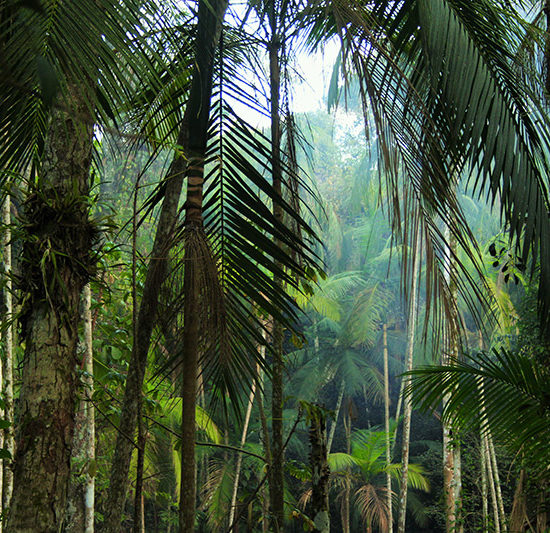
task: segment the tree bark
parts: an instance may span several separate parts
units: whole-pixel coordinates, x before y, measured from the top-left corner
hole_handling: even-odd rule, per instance
[[[343,399],[345,388],[345,381],[346,380],[342,379],[340,389],[337,400],[337,404],[335,410],[335,414],[333,422],[332,422],[327,444],[327,454],[329,454],[331,450],[336,428],[337,423]]]
[[[4,417],[11,425],[4,432],[4,447],[13,458],[15,453],[14,426],[13,369],[13,351],[14,343],[12,283],[12,258],[11,235],[11,197],[8,192],[3,205],[2,220],[4,225],[3,242],[4,266],[6,276],[4,294],[4,302],[7,321],[4,336],[4,343],[5,357],[3,363],[3,395],[5,404]],[[11,460],[2,460],[2,509],[8,509],[13,491],[13,466]]]
[[[269,478],[271,511],[273,522],[272,526],[275,533],[282,531],[284,519],[284,487],[283,386],[284,363],[283,356],[283,327],[279,321],[274,320],[272,335],[273,356],[272,373],[272,441],[271,445],[272,459]],[[278,16],[275,11],[275,2],[271,2],[268,15],[271,31],[271,39],[269,45],[270,88],[271,140],[273,187],[276,197],[282,197],[281,142],[280,111],[280,44],[278,32]],[[273,213],[278,222],[283,223],[283,209],[278,200],[273,200]],[[277,276],[274,280],[276,286],[283,291],[283,281]],[[281,242],[276,242],[278,246],[282,246]]]
[[[127,378],[118,434],[115,449],[108,496],[109,508],[106,514],[104,530],[108,533],[119,533],[126,497],[129,469],[134,442],[138,407],[141,397],[140,393],[143,382],[151,336],[157,313],[159,290],[166,276],[169,252],[173,244],[182,185],[187,165],[181,154],[176,154],[167,175],[165,192],[149,266],[147,272],[138,317],[138,335],[134,342]],[[228,3],[224,0],[213,2],[200,2],[196,47],[196,65],[194,70],[191,92],[178,138],[178,144],[183,147],[184,153],[191,155],[193,148],[190,143],[190,130],[194,130],[193,143],[205,144],[210,105],[213,66],[215,49],[221,33],[221,23]],[[185,501],[193,500],[192,507],[194,513],[195,473],[188,481],[192,495],[186,488]],[[192,409],[183,407],[187,421],[194,417],[194,396]],[[190,382],[196,381],[196,374],[188,365],[185,372],[191,372]],[[195,156],[202,149],[194,145]],[[191,399],[193,394],[191,390],[186,392]],[[193,458],[191,470],[195,471]],[[204,159],[204,148],[201,155]]]
[[[6,529],[14,532],[35,531],[58,533],[63,523],[70,472],[70,461],[75,418],[77,374],[77,352],[80,296],[93,268],[91,250],[97,232],[88,217],[88,203],[93,126],[89,107],[78,89],[71,86],[67,100],[68,110],[54,109],[45,145],[43,161],[36,186],[28,195],[25,207],[25,233],[22,294],[26,300],[21,315],[25,355],[21,391],[17,408],[18,414],[17,449],[14,462],[14,488]]]
[[[330,470],[328,464],[327,453],[326,425],[324,412],[314,406],[311,414],[310,429],[310,436],[311,454],[310,458],[312,477],[312,495],[311,499],[312,509],[312,515],[314,526],[313,531],[317,533],[329,533],[330,529],[329,500],[328,494]]]
[[[410,435],[412,412],[412,400],[411,396],[406,396],[403,401],[404,411],[402,445],[402,465],[399,498],[398,527],[398,533],[405,533],[407,499],[408,469],[409,463]],[[412,274],[412,283],[410,296],[409,309],[407,324],[408,329],[407,348],[405,364],[405,370],[408,372],[413,369],[413,359],[415,339],[415,332],[417,316],[417,298],[420,267],[421,239],[420,227],[418,227],[413,248],[415,255],[413,259]],[[403,387],[405,384],[405,378],[403,378]]]
[[[76,417],[71,464],[72,469],[68,495],[64,528],[64,533],[94,533],[94,496],[95,474],[95,431],[94,410],[92,402],[93,386],[93,359],[92,336],[91,297],[90,285],[88,283],[84,288],[82,300],[82,318],[84,325],[84,335],[81,345],[83,351],[81,367],[82,371],[79,387],[80,392],[79,407]]]

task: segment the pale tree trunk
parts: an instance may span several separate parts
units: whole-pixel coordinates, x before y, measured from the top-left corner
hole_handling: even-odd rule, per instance
[[[486,455],[485,453],[483,436],[481,436],[480,445],[481,478],[481,487],[482,509],[482,531],[485,533],[488,531],[488,495],[487,472]]]
[[[351,483],[349,467],[346,468],[345,481],[344,494],[341,508],[342,520],[342,527],[343,533],[350,533],[350,503]],[[348,411],[343,418],[346,440],[346,453],[351,454],[351,418]]]
[[[95,473],[91,465],[95,465],[95,411],[92,399],[94,387],[93,374],[93,339],[91,305],[91,289],[89,283],[84,290],[84,328],[85,350],[85,362],[84,366],[85,372],[84,380],[85,386],[85,404],[86,438],[85,451],[87,464],[89,465],[86,475],[84,498],[85,513],[84,528],[84,533],[93,533],[94,529],[94,521]]]
[[[498,510],[501,522],[502,531],[505,532],[507,531],[506,517],[504,509],[502,494],[501,490],[499,473],[495,450],[493,441],[492,437],[489,432],[487,436],[487,441],[494,479],[497,500]]]
[[[488,484],[487,486],[488,478],[488,468],[486,460],[485,445],[483,430],[480,433],[480,450],[481,472],[481,485],[482,507],[482,530],[484,533],[488,531]],[[483,351],[484,347],[483,333],[480,329],[478,332],[478,347],[480,351]],[[481,391],[482,403],[480,407],[482,411],[484,410],[483,401],[483,394],[482,379],[479,383]]]
[[[25,355],[21,390],[17,408],[18,429],[14,468],[14,489],[7,522],[7,531],[34,531],[58,533],[63,523],[70,473],[70,461],[77,400],[77,355],[80,294],[93,268],[91,250],[97,231],[88,219],[88,204],[93,127],[93,121],[89,107],[79,89],[70,86],[65,109],[54,109],[45,145],[43,159],[36,188],[29,193],[25,203],[26,233],[23,254],[22,292],[25,302],[21,317]]]
[[[233,521],[234,521],[238,489],[242,460],[242,454],[239,452],[235,469],[235,474],[232,493],[228,523],[230,528],[234,527]],[[248,401],[247,410],[245,416],[240,443],[241,450],[243,448],[246,442],[247,434],[255,396],[256,392],[256,381],[252,385]],[[261,352],[261,357],[263,361],[265,358],[265,345],[260,348]],[[261,370],[258,366],[257,370],[258,376]]]
[[[328,495],[330,470],[328,465],[327,452],[326,427],[325,416],[321,409],[319,409],[314,406],[311,414],[310,429],[310,437],[311,453],[310,458],[312,478],[312,495],[311,500],[312,512],[311,512],[314,524],[313,529],[314,533],[330,533],[329,499]]]
[[[391,450],[390,427],[390,399],[388,357],[387,332],[387,324],[383,324],[383,346],[384,368],[384,396],[385,418],[386,446],[386,465],[387,469],[386,474],[387,499],[388,519],[388,533],[392,533],[393,529],[392,496],[392,489],[391,474],[388,466],[391,464]]]
[[[490,455],[489,447],[488,442],[487,435],[484,435],[483,440],[484,445],[483,447],[486,458],[486,462],[488,470],[489,485],[492,503],[493,505],[493,517],[494,523],[493,525],[495,533],[500,533],[501,530],[496,492],[495,483]]]
[[[412,268],[412,274],[409,307],[407,322],[408,333],[407,338],[407,348],[405,362],[405,371],[410,372],[413,368],[413,360],[415,340],[415,336],[418,307],[417,300],[418,294],[418,284],[420,273],[421,231],[419,226],[416,232],[415,242],[412,248],[414,254]],[[398,533],[404,533],[406,520],[408,475],[411,421],[412,415],[412,399],[410,395],[403,399],[404,411],[402,445],[402,466],[399,498],[398,521]],[[403,387],[405,384],[405,378],[403,378]]]
[[[8,192],[3,205],[2,220],[4,225],[3,246],[5,277],[4,302],[7,321],[4,336],[4,346],[5,354],[3,364],[3,396],[5,404],[4,417],[11,425],[4,432],[4,447],[13,459],[15,451],[14,426],[13,368],[14,362],[13,358],[14,340],[13,315],[12,280],[12,258],[11,235],[11,197]],[[8,460],[2,460],[2,483],[0,483],[2,498],[2,509],[9,509],[13,488],[13,469],[12,462]],[[3,526],[0,522],[0,531]]]
[[[94,410],[92,402],[93,388],[93,358],[92,335],[91,296],[90,284],[84,286],[82,301],[82,316],[84,327],[84,334],[81,345],[82,349],[82,362],[80,367],[83,372],[80,382],[81,395],[77,412],[73,442],[73,457],[71,462],[76,466],[77,471],[71,473],[71,481],[69,489],[64,529],[64,533],[93,533],[94,529],[95,441],[95,429]]]
[[[341,408],[342,403],[345,390],[345,381],[346,380],[342,379],[336,405],[334,419],[332,423],[327,443],[327,453],[330,453],[334,437],[338,419]]]

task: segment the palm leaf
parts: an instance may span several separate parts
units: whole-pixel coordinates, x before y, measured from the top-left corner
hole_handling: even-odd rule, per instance
[[[449,366],[424,367],[410,373],[412,382],[406,394],[413,394],[413,402],[424,410],[438,407],[443,397],[448,394],[449,400],[444,406],[443,417],[462,429],[480,427],[484,431],[489,431],[514,452],[521,450],[522,454],[541,465],[547,465],[549,456],[547,444],[550,433],[550,405],[547,392],[548,374],[547,369],[530,358],[501,349],[490,354],[481,353]]]

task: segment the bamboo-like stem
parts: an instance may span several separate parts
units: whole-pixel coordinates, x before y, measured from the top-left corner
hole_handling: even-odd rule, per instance
[[[408,329],[407,348],[405,363],[405,370],[410,372],[413,368],[413,359],[415,340],[415,334],[418,306],[418,302],[417,298],[420,267],[421,241],[421,230],[419,225],[415,237],[415,242],[413,246],[414,257],[413,258],[411,288],[407,325]],[[402,445],[402,465],[399,498],[398,521],[398,533],[404,533],[406,520],[407,492],[411,420],[412,418],[412,396],[408,396],[403,399],[404,411]]]
[[[490,455],[487,435],[484,433],[483,440],[483,449],[486,456],[486,461],[488,472],[489,485],[492,503],[493,505],[494,527],[494,533],[500,533],[501,530],[497,498],[495,486],[495,482],[491,458],[490,460]]]
[[[235,530],[235,525],[233,524],[237,497],[240,474],[242,462],[242,454],[239,453],[237,457],[237,461],[235,469],[235,476],[234,480],[228,521],[229,527],[233,527]],[[240,443],[240,447],[243,448],[246,442],[248,428],[255,396],[256,394],[256,381],[252,385],[248,401],[247,410],[245,416]],[[261,357],[263,361],[265,358],[265,345],[260,348],[261,352]],[[259,376],[260,369],[258,365],[257,372]]]
[[[498,510],[501,522],[501,526],[503,533],[506,533],[507,529],[506,517],[504,509],[502,494],[500,483],[499,473],[495,450],[493,440],[490,432],[487,436],[487,441],[489,452],[490,459],[492,467],[494,477]]]

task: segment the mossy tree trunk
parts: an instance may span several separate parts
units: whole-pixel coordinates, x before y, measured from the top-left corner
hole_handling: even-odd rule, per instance
[[[320,409],[313,406],[310,423],[310,438],[311,452],[310,459],[312,478],[312,510],[311,514],[314,523],[314,527],[313,531],[317,533],[329,533],[330,529],[329,498],[329,484],[330,470],[328,464],[326,421],[325,413]]]
[[[7,522],[7,530],[14,532],[34,531],[58,533],[63,522],[70,471],[70,461],[77,400],[77,358],[79,307],[82,289],[88,281],[92,265],[91,252],[96,232],[88,217],[88,203],[93,127],[93,121],[85,98],[72,86],[63,105],[53,111],[45,146],[43,160],[36,183],[32,185],[26,200],[23,228],[24,238],[22,284],[21,289],[24,305],[22,312],[22,339],[26,345],[21,389],[17,410],[18,429],[14,467],[14,489]]]

